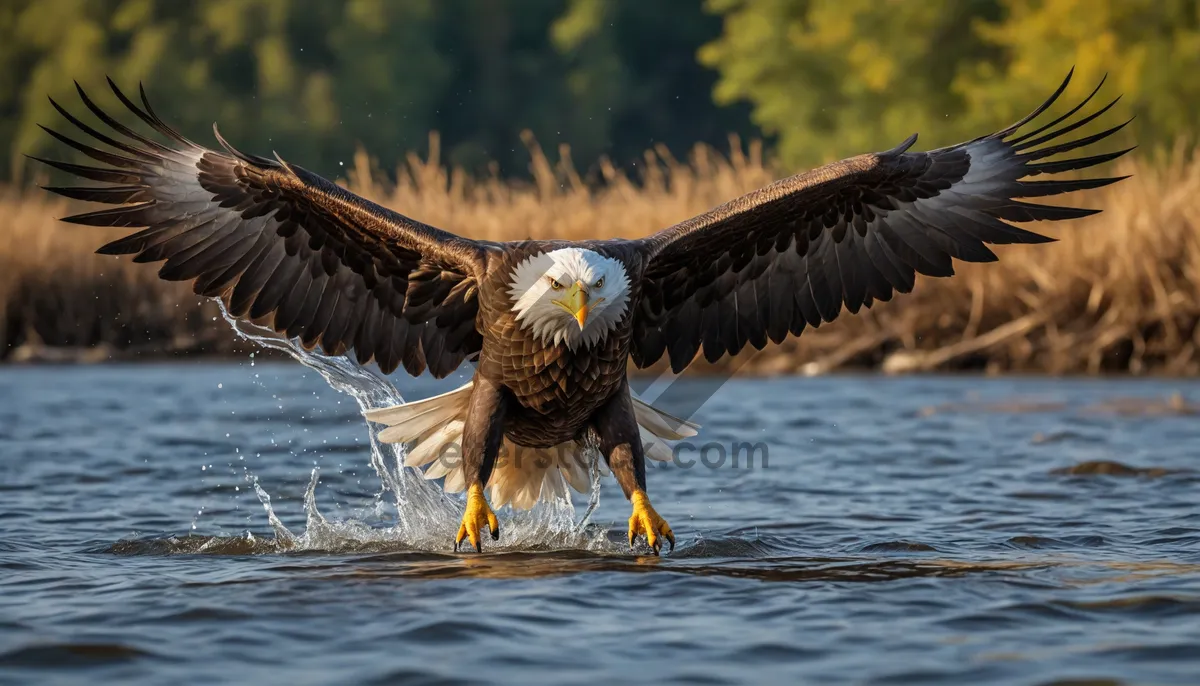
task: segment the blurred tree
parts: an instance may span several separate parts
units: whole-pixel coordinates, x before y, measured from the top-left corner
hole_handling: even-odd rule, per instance
[[[916,130],[923,134],[921,146],[931,147],[960,141],[1009,124],[1033,108],[1053,90],[1071,66],[1077,66],[1072,96],[1084,93],[1107,71],[1111,76],[1106,93],[1126,93],[1117,115],[1140,114],[1129,135],[1143,145],[1170,144],[1196,127],[1193,111],[1200,100],[1200,82],[1190,77],[1200,65],[1197,0],[929,0],[922,2],[859,0],[708,0],[708,10],[724,16],[723,36],[701,49],[700,60],[721,73],[714,96],[721,105],[744,100],[753,104],[753,121],[779,137],[778,154],[789,167],[808,166],[864,151],[888,149]]]
[[[230,141],[250,151],[270,152],[333,176],[359,143],[389,169],[406,151],[423,149],[430,130],[440,130],[449,161],[479,172],[494,162],[505,175],[526,173],[528,161],[519,133],[529,128],[548,149],[567,142],[581,165],[607,154],[621,164],[636,164],[645,149],[659,142],[681,154],[697,141],[724,147],[727,132],[761,136],[751,119],[777,141],[777,154],[788,166],[801,167],[868,150],[886,149],[917,130],[925,147],[951,143],[1005,125],[1042,100],[1072,64],[1077,65],[1078,94],[1107,71],[1113,80],[1107,92],[1127,94],[1117,114],[1139,114],[1129,135],[1143,145],[1169,144],[1194,130],[1200,83],[1189,76],[1200,67],[1200,0],[519,0],[210,0],[199,4],[164,0],[7,0],[0,4],[0,154],[12,160],[10,176],[26,167],[18,152],[43,152],[54,144],[35,125],[59,121],[44,95],[77,109],[70,81],[77,79],[108,105],[104,74],[128,87],[143,80],[161,113],[192,137],[209,142],[208,125],[217,120]]]
[[[972,24],[980,17],[997,16],[997,5],[992,0],[930,0],[922,2],[859,0],[710,0],[709,8],[726,16],[723,37],[701,49],[700,60],[722,72],[715,94],[720,104],[745,99],[754,103],[753,118],[765,131],[779,135],[779,156],[789,165],[810,165],[843,157],[850,153],[889,148],[917,130],[948,142],[956,140],[959,130],[944,118],[963,111],[962,96],[951,88],[961,65],[984,60],[999,52],[972,35]]]
[[[425,147],[429,130],[440,130],[451,160],[477,171],[494,160],[504,173],[524,173],[529,162],[519,132],[530,128],[544,144],[570,143],[583,164],[606,152],[620,161],[638,159],[649,144],[660,141],[682,150],[699,140],[722,144],[727,131],[753,135],[745,104],[720,110],[709,96],[717,75],[695,62],[697,47],[719,35],[721,19],[704,13],[698,0],[668,0],[658,3],[611,0],[353,0],[336,3],[314,0],[208,0],[202,4],[166,0],[8,0],[0,5],[0,153],[13,160],[13,174],[26,163],[15,153],[43,152],[54,145],[35,125],[60,121],[45,98],[48,94],[78,112],[71,80],[79,80],[103,105],[115,102],[102,84],[105,74],[131,90],[142,80],[160,113],[192,138],[211,142],[208,127],[216,120],[229,141],[251,152],[279,151],[284,158],[334,176],[360,143],[387,168],[408,151]]]
[[[13,132],[10,153],[36,151],[52,145],[35,125],[57,120],[45,97],[48,93],[65,105],[73,105],[72,78],[87,86],[101,102],[114,102],[102,85],[106,73],[126,89],[144,81],[158,110],[187,134],[209,141],[206,129],[215,120],[232,143],[251,149],[273,148],[303,164],[329,170],[352,154],[354,143],[361,140],[382,149],[407,147],[425,138],[438,93],[448,78],[447,65],[438,57],[428,28],[433,0],[394,3],[383,0],[351,0],[342,4],[299,0],[210,0],[204,3],[182,3],[171,0],[13,0],[0,17],[6,50],[0,53],[0,71],[26,67],[0,90],[2,114]]]
[[[529,157],[521,142],[520,131],[529,128],[553,141],[555,129],[563,129],[569,137],[577,133],[569,120],[569,99],[562,85],[563,63],[550,41],[548,27],[563,10],[562,0],[443,0],[439,3],[437,23],[439,52],[451,63],[452,78],[438,100],[436,119],[429,124],[443,133],[451,163],[479,172],[490,162],[497,162],[505,174],[524,172]]]
[[[977,24],[976,31],[982,40],[1003,50],[1004,59],[996,64],[982,63],[962,72],[956,88],[967,98],[968,110],[975,119],[1010,119],[1055,86],[1067,64],[1075,64],[1077,77],[1087,86],[1096,83],[1106,72],[1110,80],[1105,92],[1125,94],[1118,107],[1123,115],[1138,115],[1130,127],[1132,137],[1142,146],[1172,145],[1181,137],[1191,135],[1200,121],[1195,114],[1200,96],[1200,28],[1200,1],[1188,0],[1005,0],[1002,20]]]
[[[699,0],[493,0],[445,0],[439,7],[440,53],[453,62],[453,78],[438,107],[437,126],[449,141],[450,161],[477,170],[490,161],[498,161],[505,173],[522,173],[529,160],[518,134],[528,128],[548,149],[567,142],[577,163],[588,164],[604,153],[623,163],[640,160],[644,151],[658,142],[683,153],[698,141],[725,147],[728,133],[755,135],[745,103],[717,108],[710,97],[717,75],[696,62],[696,50],[721,32],[720,18],[702,12]]]
[[[761,135],[750,126],[748,103],[729,103],[719,108],[713,106],[712,93],[718,74],[697,63],[696,49],[721,32],[720,17],[698,11],[697,0],[571,0],[565,13],[552,26],[553,43],[569,60],[566,84],[577,106],[576,125],[592,132],[566,141],[609,141],[606,149],[578,145],[577,160],[593,160],[601,151],[625,162],[638,159],[647,148],[660,143],[677,152],[685,152],[698,141],[725,148],[728,134]]]

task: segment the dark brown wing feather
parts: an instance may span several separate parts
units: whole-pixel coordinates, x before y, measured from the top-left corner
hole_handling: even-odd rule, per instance
[[[924,153],[905,152],[916,140],[915,135],[890,151],[851,158],[777,182],[647,238],[640,243],[650,257],[642,286],[643,296],[634,318],[632,358],[640,366],[651,365],[666,352],[675,371],[683,370],[701,349],[710,362],[739,351],[749,342],[756,348],[836,318],[844,307],[852,312],[913,288],[915,275],[952,276],[952,258],[978,263],[997,259],[987,244],[1038,243],[1052,240],[1008,223],[1083,217],[1099,210],[1040,205],[1019,200],[1105,186],[1120,178],[1028,181],[1028,177],[1086,168],[1115,159],[1129,150],[1046,162],[1041,160],[1095,143],[1120,130],[1124,123],[1087,137],[1062,141],[1062,137],[1106,112],[1116,101],[1091,114],[1055,128],[1075,115],[1099,89],[1062,117],[1019,137],[1016,133],[1055,102],[1070,81],[1071,74],[1040,108],[1009,128],[969,142]]]
[[[216,134],[225,152],[210,151],[185,139],[155,116],[142,91],[140,108],[110,83],[119,100],[144,122],[171,142],[167,146],[128,128],[103,111],[79,88],[84,105],[117,136],[97,131],[54,103],[59,112],[90,138],[115,150],[106,152],[46,128],[53,137],[109,167],[92,167],[47,160],[38,160],[71,174],[110,185],[47,188],[69,198],[118,205],[112,208],[66,217],[64,221],[85,225],[135,227],[142,229],[98,249],[102,254],[134,254],[137,262],[164,262],[158,274],[166,280],[193,280],[196,294],[221,298],[234,316],[250,318],[334,356],[353,350],[360,364],[374,359],[385,373],[401,365],[414,376],[427,368],[438,377],[451,373],[466,358],[479,352],[482,340],[474,324],[478,310],[476,283],[483,271],[482,245],[409,219],[359,197],[317,175],[285,162],[240,153]]]

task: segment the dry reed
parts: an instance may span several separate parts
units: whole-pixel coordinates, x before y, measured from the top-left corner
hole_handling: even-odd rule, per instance
[[[959,265],[959,275],[951,279],[921,278],[913,293],[807,332],[802,337],[725,363],[753,373],[817,373],[844,367],[871,367],[893,372],[938,369],[973,369],[1078,373],[1116,371],[1197,374],[1200,368],[1200,165],[1178,150],[1169,160],[1156,164],[1132,159],[1117,165],[1116,173],[1133,174],[1132,180],[1073,199],[1080,204],[1105,208],[1101,215],[1055,227],[1041,227],[1062,239],[1053,245],[1001,247],[999,264]],[[415,218],[467,236],[489,239],[619,237],[642,236],[772,181],[777,175],[763,162],[761,146],[732,140],[730,156],[699,145],[683,163],[661,148],[649,152],[633,180],[604,161],[586,182],[576,171],[564,146],[552,162],[529,136],[532,182],[518,183],[492,178],[476,179],[439,163],[437,137],[432,137],[427,160],[411,154],[389,183],[360,151],[349,171],[347,185],[354,191]],[[158,282],[154,267],[92,254],[92,250],[118,232],[63,225],[55,220],[70,208],[42,192],[9,190],[0,195],[0,355],[14,359],[49,358],[55,348],[91,349],[95,358],[166,352],[231,352],[237,343],[211,302],[202,302],[184,285]]]

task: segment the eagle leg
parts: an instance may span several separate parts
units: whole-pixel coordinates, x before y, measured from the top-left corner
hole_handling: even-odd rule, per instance
[[[467,487],[468,499],[462,521],[455,538],[454,549],[456,553],[465,537],[477,552],[482,552],[480,532],[486,527],[494,541],[499,539],[498,522],[484,495],[484,489],[493,471],[503,438],[505,413],[510,397],[502,386],[476,375],[467,407],[462,437],[462,468]]]
[[[468,538],[471,545],[475,548],[476,552],[482,552],[480,531],[487,526],[493,540],[498,540],[499,536],[498,520],[484,497],[482,483],[476,482],[469,487],[467,506],[455,539],[454,549],[456,553],[464,538]]]
[[[631,550],[639,536],[644,535],[648,543],[656,555],[659,553],[664,539],[669,543],[669,550],[673,551],[675,544],[675,537],[669,525],[654,509],[651,505],[645,491],[639,489],[634,492],[631,499],[633,506],[633,511],[629,520],[628,537]]]
[[[646,478],[644,449],[627,382],[593,417],[593,425],[599,438],[600,450],[627,498],[631,501],[634,510],[629,520],[628,539],[632,550],[639,536],[643,536],[655,555],[659,554],[664,541],[669,543],[669,550],[674,551],[675,537],[669,525],[651,506],[646,490]]]

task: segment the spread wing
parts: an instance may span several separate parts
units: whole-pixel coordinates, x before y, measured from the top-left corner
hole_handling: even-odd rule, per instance
[[[47,128],[51,136],[108,167],[92,167],[47,160],[40,162],[105,185],[47,188],[65,197],[111,204],[117,207],[66,217],[64,222],[142,229],[98,249],[101,254],[134,254],[135,262],[163,262],[158,275],[167,280],[191,280],[198,295],[221,298],[234,316],[250,319],[334,356],[353,351],[360,364],[374,359],[386,374],[401,364],[414,376],[427,368],[438,378],[452,372],[465,358],[479,352],[482,340],[476,329],[477,280],[483,272],[483,245],[420,223],[365,200],[315,174],[285,162],[240,153],[216,134],[225,152],[210,151],[186,139],[158,119],[141,91],[141,108],[108,81],[122,103],[169,142],[165,145],[125,126],[97,107],[81,88],[79,94],[87,108],[115,133],[115,138],[90,127],[50,100],[61,113],[93,141],[112,147],[113,152],[86,145]]]
[[[988,244],[1039,243],[1053,240],[1010,223],[1078,218],[1100,211],[1038,204],[1023,200],[1100,187],[1121,179],[1109,178],[1028,181],[1030,177],[1082,169],[1113,160],[1129,150],[1071,158],[1049,158],[1088,146],[1120,130],[1125,123],[1086,137],[1065,137],[1105,113],[1117,100],[1085,116],[1073,118],[1100,89],[1064,115],[1030,132],[1018,132],[1056,102],[1071,79],[1070,73],[1056,92],[1030,115],[1002,131],[961,144],[927,152],[905,152],[917,140],[915,135],[890,151],[854,157],[783,180],[641,240],[642,247],[650,256],[633,325],[633,361],[640,366],[651,365],[666,353],[675,372],[683,370],[701,349],[709,362],[740,351],[748,342],[758,349],[836,318],[844,307],[852,313],[913,288],[915,275],[952,276],[954,258],[975,263],[997,260]]]

